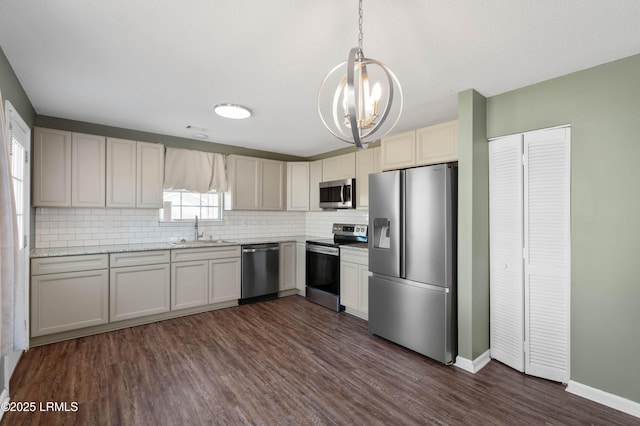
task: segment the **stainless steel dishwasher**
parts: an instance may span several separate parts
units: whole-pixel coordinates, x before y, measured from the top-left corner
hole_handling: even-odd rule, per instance
[[[242,267],[241,290],[241,303],[265,299],[272,297],[276,297],[279,289],[279,243],[268,243],[264,244],[242,245]]]

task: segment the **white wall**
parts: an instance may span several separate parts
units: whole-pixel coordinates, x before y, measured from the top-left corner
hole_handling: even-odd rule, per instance
[[[36,208],[35,223],[35,248],[74,247],[101,245],[168,242],[173,238],[192,239],[194,230],[192,221],[183,224],[171,223],[158,223],[158,209],[117,209],[59,208]],[[258,237],[282,237],[306,235],[320,237],[331,237],[332,223],[368,223],[368,212],[359,210],[342,211],[332,212],[268,212],[224,211],[224,221],[215,224],[201,222],[200,230],[207,236],[211,235],[215,239],[232,239]]]

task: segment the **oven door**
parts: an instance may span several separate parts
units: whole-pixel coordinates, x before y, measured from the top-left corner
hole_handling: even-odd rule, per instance
[[[307,242],[306,247],[306,283],[307,287],[323,291],[335,295],[339,295],[340,291],[340,265],[339,248],[320,245]]]

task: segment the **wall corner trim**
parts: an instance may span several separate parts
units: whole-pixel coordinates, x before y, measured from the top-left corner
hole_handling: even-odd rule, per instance
[[[478,357],[472,361],[462,357],[457,355],[454,366],[475,374],[479,371],[491,361],[490,350],[488,350],[482,354]]]
[[[7,389],[3,389],[1,393],[0,394],[0,405],[4,406],[4,404],[9,402],[10,401],[10,397],[8,392]],[[6,410],[0,410],[0,420],[1,420],[5,411]]]
[[[599,389],[570,380],[566,388],[566,391],[579,396],[631,415],[640,418],[640,403],[603,391]]]

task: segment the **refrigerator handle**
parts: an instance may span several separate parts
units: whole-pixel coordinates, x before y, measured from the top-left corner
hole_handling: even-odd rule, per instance
[[[405,251],[406,243],[406,223],[405,216],[406,208],[405,185],[406,174],[403,169],[400,174],[400,213],[399,217],[400,223],[400,242],[399,246],[400,264],[400,278],[406,278],[406,264],[405,257],[406,249]]]

